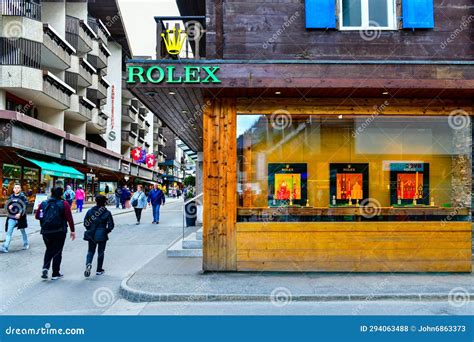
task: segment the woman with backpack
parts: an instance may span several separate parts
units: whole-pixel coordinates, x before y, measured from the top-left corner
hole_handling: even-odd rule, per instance
[[[96,197],[96,206],[95,206],[88,210],[84,219],[84,225],[85,229],[84,236],[84,240],[88,241],[88,252],[86,258],[86,269],[84,273],[84,277],[89,277],[91,272],[93,258],[96,250],[98,254],[97,263],[96,275],[101,275],[105,272],[103,268],[103,264],[106,245],[108,239],[108,235],[114,228],[114,221],[111,212],[106,208],[107,198],[101,194]]]
[[[75,198],[75,193],[70,185],[67,185],[66,190],[64,193],[64,198],[68,203],[70,207],[72,207],[73,201]]]
[[[137,190],[133,195],[131,199],[131,204],[134,208],[135,213],[137,221],[137,225],[141,224],[140,223],[142,210],[147,208],[147,197],[143,190],[143,186],[138,184],[137,189]]]
[[[42,202],[37,209],[35,216],[36,219],[40,220],[41,232],[46,248],[41,278],[48,279],[48,273],[52,261],[52,280],[57,280],[62,278],[63,274],[59,273],[62,259],[62,253],[67,233],[67,227],[69,224],[71,241],[75,240],[75,229],[71,209],[69,203],[63,199],[64,191],[62,187],[57,187],[52,190],[51,197],[47,200]]]

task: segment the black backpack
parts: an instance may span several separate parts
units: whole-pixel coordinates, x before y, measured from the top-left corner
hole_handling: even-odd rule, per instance
[[[55,199],[50,199],[43,202],[41,206],[42,213],[42,217],[40,218],[41,234],[48,234],[52,233],[63,232],[65,227],[64,208],[63,201]]]

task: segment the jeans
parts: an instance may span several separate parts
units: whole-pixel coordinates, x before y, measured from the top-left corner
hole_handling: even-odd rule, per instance
[[[116,209],[119,209],[120,208],[120,204],[121,204],[120,198],[119,196],[115,196],[115,199]]]
[[[134,208],[135,213],[137,221],[138,222],[140,222],[141,218],[141,215],[143,208]]]
[[[55,233],[47,234],[43,235],[43,240],[46,246],[46,251],[44,256],[44,260],[43,269],[49,269],[52,261],[52,276],[59,276],[60,272],[60,267],[62,259],[62,253],[66,237],[66,232],[59,232]]]
[[[10,245],[11,241],[11,240],[15,227],[18,223],[18,220],[9,218],[8,221],[8,226],[6,234],[6,237],[4,242],[3,247],[7,251]],[[29,244],[27,235],[25,229],[20,229],[21,235],[22,233],[23,243],[24,247],[25,247]]]
[[[76,200],[76,204],[78,212],[82,212],[83,206],[83,200]]]
[[[154,222],[159,222],[160,218],[160,205],[152,205],[153,219]]]
[[[95,242],[93,241],[88,241],[88,252],[86,258],[86,265],[88,264],[92,264],[92,263],[96,248],[98,245],[97,253],[98,251],[97,271],[102,271],[103,264],[106,245],[106,241]]]

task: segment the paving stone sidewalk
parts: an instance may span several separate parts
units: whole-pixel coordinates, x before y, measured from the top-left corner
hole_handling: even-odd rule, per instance
[[[130,277],[122,281],[121,294],[127,300],[137,302],[164,301],[284,301],[290,299],[294,301],[344,301],[401,300],[419,301],[438,300],[457,302],[474,300],[474,278],[472,273],[466,274],[459,273],[455,274],[439,273],[440,274],[411,273],[396,274],[384,273],[289,273],[271,272],[263,273],[245,272],[205,273],[201,271],[202,258],[167,258],[166,253],[162,253]]]

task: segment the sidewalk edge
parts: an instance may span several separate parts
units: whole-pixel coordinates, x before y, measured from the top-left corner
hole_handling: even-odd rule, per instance
[[[184,293],[180,294],[176,293],[157,293],[139,290],[131,287],[128,283],[130,279],[134,276],[136,272],[122,280],[119,291],[121,297],[131,302],[226,302],[247,302],[251,301],[264,302],[271,302],[276,300],[269,294],[259,294],[255,295],[243,294],[206,294]],[[306,302],[311,301],[318,302],[341,301],[385,301],[389,300],[416,301],[450,301],[452,296],[448,293],[433,293],[431,294],[374,294],[328,295],[315,295],[311,294],[305,295],[294,295],[290,297],[290,301],[301,302]],[[474,293],[469,293],[470,300],[474,300]]]

